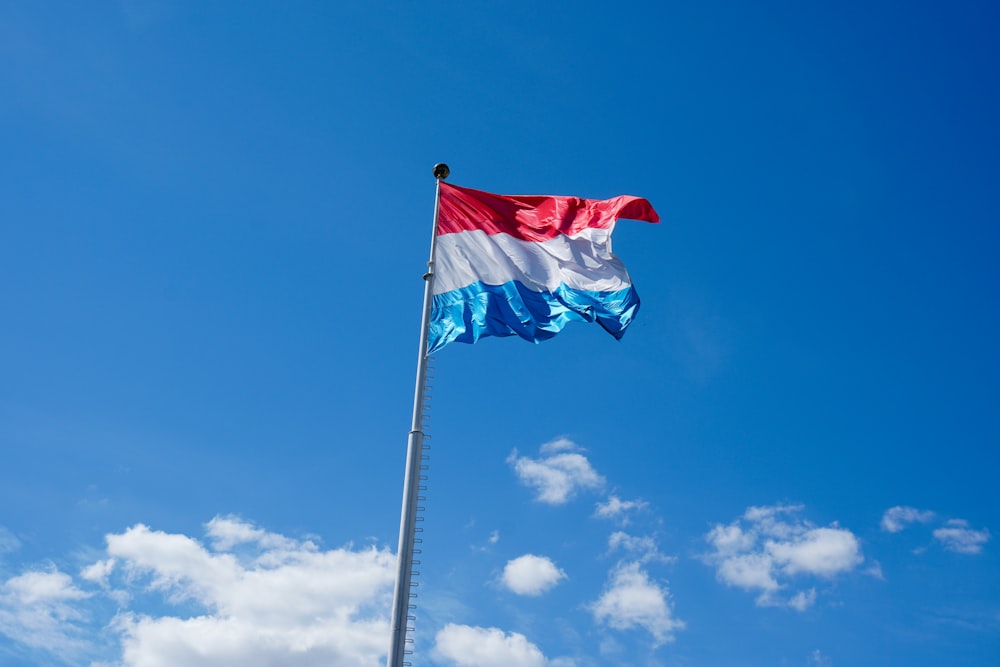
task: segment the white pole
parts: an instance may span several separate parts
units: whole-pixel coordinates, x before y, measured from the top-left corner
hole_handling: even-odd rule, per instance
[[[393,602],[391,625],[391,645],[387,660],[386,667],[403,667],[407,641],[408,622],[414,618],[408,613],[412,607],[410,594],[417,516],[418,498],[420,489],[424,434],[422,430],[428,356],[428,332],[432,306],[435,258],[441,182],[450,173],[447,165],[440,163],[434,166],[434,175],[437,180],[433,221],[433,230],[427,272],[424,276],[425,284],[423,308],[411,428],[408,438],[406,468],[402,504],[398,550],[398,563]]]

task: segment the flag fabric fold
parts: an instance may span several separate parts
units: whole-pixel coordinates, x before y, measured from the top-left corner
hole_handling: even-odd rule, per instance
[[[483,337],[516,335],[535,343],[552,337],[572,321],[596,322],[618,339],[639,310],[639,298],[624,266],[611,250],[611,234],[618,218],[658,222],[658,216],[648,200],[627,195],[604,200],[549,196],[509,196],[497,195],[441,182],[433,299],[428,344],[428,355],[453,341],[472,343]]]

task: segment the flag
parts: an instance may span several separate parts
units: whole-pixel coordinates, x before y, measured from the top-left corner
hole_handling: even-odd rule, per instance
[[[596,322],[619,340],[637,312],[640,301],[623,264],[611,251],[611,234],[618,218],[660,222],[649,201],[628,195],[602,200],[555,196],[501,196],[441,182],[440,187],[432,310],[429,328],[428,355],[453,341],[472,343],[483,337],[516,335],[535,343],[552,337],[571,321]]]

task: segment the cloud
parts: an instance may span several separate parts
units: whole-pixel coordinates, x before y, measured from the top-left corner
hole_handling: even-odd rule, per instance
[[[560,569],[548,557],[526,554],[510,561],[506,564],[502,576],[502,582],[510,590],[519,595],[537,596],[551,589],[567,576],[565,572]]]
[[[602,622],[615,629],[624,630],[634,628],[643,628],[651,634],[657,644],[674,641],[674,632],[684,628],[684,622],[674,618],[669,592],[666,588],[651,580],[638,562],[620,564],[611,573],[603,594],[589,607],[596,621]]]
[[[521,483],[535,489],[537,501],[555,505],[564,504],[580,490],[603,488],[605,481],[592,467],[586,457],[579,453],[579,448],[569,440],[562,438],[542,446],[540,452],[542,457],[538,459],[518,456],[517,449],[513,450],[507,460]]]
[[[776,563],[782,567],[787,574],[807,573],[827,577],[852,569],[863,561],[857,537],[849,531],[839,528],[813,528],[805,531],[788,542],[768,540],[766,547]]]
[[[743,517],[727,525],[717,524],[704,537],[714,550],[705,557],[706,562],[715,566],[717,578],[727,585],[758,593],[757,604],[761,606],[785,606],[802,611],[813,605],[817,596],[815,588],[800,590],[783,598],[779,593],[790,588],[792,579],[801,575],[829,578],[852,570],[863,562],[859,540],[853,533],[834,524],[830,527],[817,527],[794,516],[803,509],[801,505],[778,505],[748,508]]]
[[[944,526],[933,531],[934,538],[941,542],[945,549],[953,552],[972,555],[980,553],[984,544],[991,538],[988,529],[974,530],[968,527],[968,522],[961,519],[950,519]]]
[[[885,578],[881,565],[878,561],[872,561],[868,567],[864,569],[864,574],[868,575],[876,579],[883,581],[885,580]]]
[[[20,548],[21,544],[17,537],[6,528],[0,524],[0,555],[16,551]]]
[[[815,649],[809,656],[806,663],[807,667],[832,667],[832,660],[826,656],[818,649]]]
[[[377,665],[385,647],[389,627],[379,603],[390,593],[394,578],[395,559],[389,551],[337,549],[322,552],[311,541],[299,541],[255,528],[252,524],[229,517],[213,519],[205,528],[214,550],[187,536],[154,531],[141,524],[107,538],[107,553],[120,564],[128,582],[162,594],[172,604],[193,603],[198,615],[156,616],[133,612],[122,614],[116,627],[122,638],[124,664],[135,667],[200,666],[314,665],[325,664]],[[229,550],[238,545],[245,547],[238,555]]]
[[[945,549],[953,552],[965,554],[977,554],[981,552],[984,544],[990,540],[990,533],[988,529],[976,530],[969,528],[968,522],[962,519],[948,519],[943,526],[936,528],[932,533],[933,537],[941,543]],[[936,516],[934,512],[927,510],[919,510],[911,507],[901,506],[895,506],[885,511],[881,523],[882,530],[892,533],[900,532],[910,523],[927,523],[933,520]],[[913,553],[922,553],[926,548],[920,547]]]
[[[908,524],[917,522],[922,523],[926,523],[930,521],[934,518],[934,511],[919,510],[915,508],[906,506],[895,506],[885,511],[881,521],[881,528],[884,532],[895,533],[902,531]]]
[[[594,515],[597,518],[610,519],[619,521],[622,525],[627,525],[629,518],[627,515],[629,512],[642,510],[648,508],[648,502],[641,500],[622,501],[618,496],[610,495],[607,501],[603,503],[597,503]]]
[[[205,525],[205,543],[187,535],[155,531],[141,523],[121,533],[106,535],[106,556],[82,568],[79,582],[92,590],[81,589],[70,576],[57,570],[25,572],[0,584],[0,632],[27,649],[43,650],[68,663],[85,664],[103,648],[94,637],[111,636],[121,648],[114,665],[121,667],[263,667],[280,664],[284,667],[308,667],[341,664],[376,667],[382,665],[389,635],[388,610],[395,576],[396,557],[388,550],[342,548],[322,550],[312,542],[269,532],[235,517],[217,517]],[[118,606],[114,619],[93,617],[103,608]]]
[[[522,634],[512,632],[508,634],[497,628],[485,628],[454,624],[448,624],[436,634],[434,652],[440,657],[460,667],[543,667],[548,663],[542,652]]]
[[[663,555],[659,550],[656,541],[651,536],[633,536],[621,531],[616,531],[609,536],[608,543],[608,552],[612,553],[618,550],[623,550],[629,553],[640,562],[644,563],[651,562],[674,562],[674,558]]]
[[[762,593],[759,602],[763,603],[771,598],[771,593],[778,591],[781,587],[775,578],[773,561],[770,556],[764,553],[751,553],[728,556],[723,558],[717,563],[717,578],[729,585],[749,590],[759,589]]]
[[[29,571],[13,577],[0,584],[0,635],[4,635],[21,645],[34,649],[42,649],[67,662],[75,662],[92,651],[92,647],[87,638],[85,623],[87,617],[75,604],[91,595],[76,586],[70,576],[55,569],[47,571]]]
[[[801,591],[797,593],[788,600],[788,606],[799,611],[804,611],[812,606],[815,602],[817,594],[815,588],[811,588],[805,591]]]
[[[271,551],[280,552],[305,548],[311,550],[316,548],[311,542],[300,543],[295,540],[259,529],[237,517],[230,515],[225,517],[215,517],[206,524],[206,534],[210,540],[214,550],[219,551],[231,550],[238,545],[251,544]]]
[[[540,453],[547,456],[567,451],[579,451],[580,447],[574,442],[568,438],[564,437],[559,437],[540,446]]]

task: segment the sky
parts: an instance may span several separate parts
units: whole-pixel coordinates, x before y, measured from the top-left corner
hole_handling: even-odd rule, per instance
[[[994,667],[1000,663],[1000,408],[1000,124],[1000,10],[991,2],[306,2],[127,0],[83,3],[13,1],[0,4],[0,521],[0,665],[112,667],[377,666],[385,661],[423,289],[434,202],[433,164],[448,162],[451,183],[498,193],[648,197],[663,222],[619,222],[613,242],[643,301],[637,319],[619,342],[594,325],[575,323],[539,346],[512,338],[448,345],[434,356],[428,481],[412,660],[419,667],[857,667],[884,665]]]

